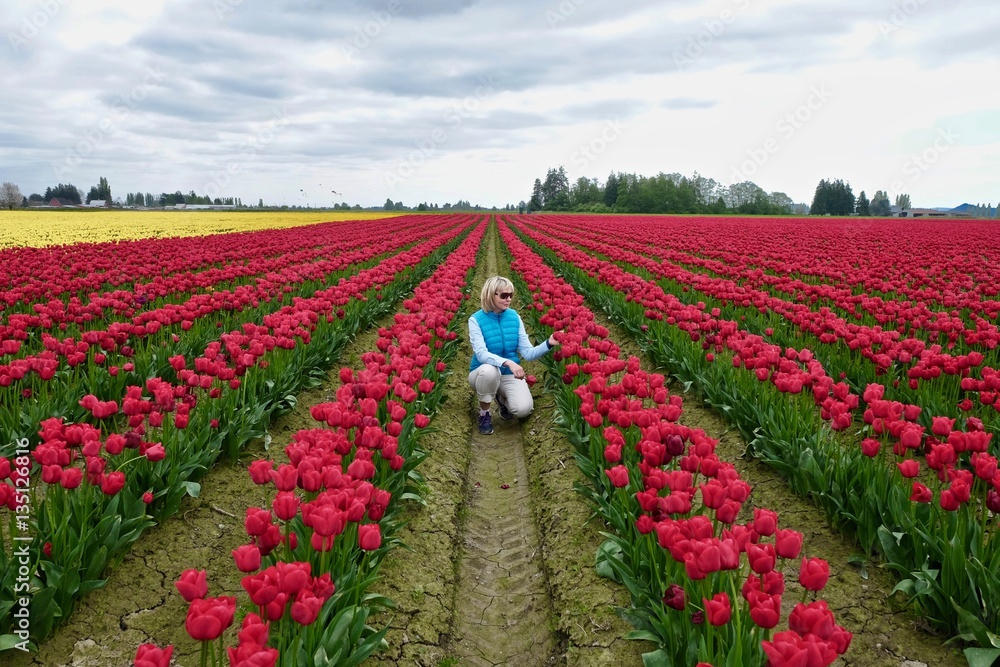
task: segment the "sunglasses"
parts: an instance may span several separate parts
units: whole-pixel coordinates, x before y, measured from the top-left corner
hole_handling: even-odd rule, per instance
[[[504,300],[512,298],[513,294],[513,292],[504,292],[500,293],[496,293],[496,295],[500,298]]]

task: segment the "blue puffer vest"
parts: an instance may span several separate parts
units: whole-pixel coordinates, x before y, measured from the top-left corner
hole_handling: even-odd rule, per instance
[[[508,309],[500,313],[490,313],[480,310],[473,315],[481,329],[487,350],[493,354],[512,360],[516,363],[520,363],[520,358],[517,353],[517,349],[520,319],[514,311]],[[473,355],[470,365],[470,372],[480,366],[481,362]],[[505,366],[500,368],[501,374],[512,374],[511,370]]]

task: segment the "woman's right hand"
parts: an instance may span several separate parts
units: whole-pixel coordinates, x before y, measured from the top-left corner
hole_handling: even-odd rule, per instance
[[[505,364],[512,372],[515,378],[520,379],[525,378],[525,372],[523,368],[518,364],[512,361],[508,360]]]

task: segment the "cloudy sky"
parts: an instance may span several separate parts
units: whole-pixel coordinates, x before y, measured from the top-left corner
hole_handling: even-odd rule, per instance
[[[277,204],[383,204],[387,197],[406,203],[469,201],[498,206],[529,199],[533,179],[562,164],[570,177],[606,178],[610,172],[703,174],[724,184],[748,180],[808,204],[820,178],[845,179],[857,192],[909,193],[914,206],[949,206],[1000,200],[1000,3],[993,0],[422,0],[1,0],[3,96],[0,100],[0,180],[16,182],[25,195],[68,181],[86,191],[104,175],[115,193],[181,191]]]

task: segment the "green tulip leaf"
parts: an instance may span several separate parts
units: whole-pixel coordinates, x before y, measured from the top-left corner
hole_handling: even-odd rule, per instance
[[[1000,656],[1000,649],[996,648],[987,649],[981,648],[966,648],[964,653],[968,662],[969,667],[992,667]]]
[[[191,496],[193,498],[199,498],[201,490],[201,486],[199,483],[191,481],[184,481],[182,485],[187,495]]]
[[[0,653],[17,647],[23,640],[16,635],[10,634],[5,635],[0,635]],[[34,643],[23,644],[31,651],[38,650]]]
[[[663,649],[652,652],[642,654],[643,667],[673,667],[670,657]]]
[[[990,632],[983,622],[969,611],[959,605],[952,598],[951,602],[958,615],[958,629],[961,634],[973,636],[978,643],[983,647],[992,646],[1000,650],[1000,636]]]

